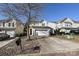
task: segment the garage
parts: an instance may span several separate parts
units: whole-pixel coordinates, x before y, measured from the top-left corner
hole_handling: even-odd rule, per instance
[[[49,33],[50,27],[46,26],[33,26],[29,29],[33,29],[29,32],[31,33],[30,36],[44,36],[42,37],[46,36],[44,37],[49,36]]]
[[[49,31],[47,30],[36,30],[36,35],[39,36],[49,36]]]

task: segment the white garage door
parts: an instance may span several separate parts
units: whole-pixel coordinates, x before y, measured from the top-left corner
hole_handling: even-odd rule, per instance
[[[14,37],[15,35],[15,31],[7,31],[7,34],[11,36],[9,37]]]
[[[49,32],[47,31],[36,31],[36,35],[39,36],[49,36]]]

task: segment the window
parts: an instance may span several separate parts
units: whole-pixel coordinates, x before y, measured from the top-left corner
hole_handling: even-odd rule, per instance
[[[30,35],[32,35],[32,29],[30,29]]]
[[[65,24],[65,26],[70,27],[72,25],[70,24]]]
[[[12,23],[13,28],[14,27],[14,23]]]
[[[11,25],[11,23],[8,23],[9,28]]]
[[[66,22],[65,25],[67,27],[71,27],[72,25],[72,23]]]
[[[3,27],[5,27],[5,22],[3,22]]]

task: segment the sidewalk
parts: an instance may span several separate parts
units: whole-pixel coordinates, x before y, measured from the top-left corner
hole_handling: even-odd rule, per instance
[[[0,42],[0,48],[6,45],[16,39],[9,39],[11,40],[1,41]]]

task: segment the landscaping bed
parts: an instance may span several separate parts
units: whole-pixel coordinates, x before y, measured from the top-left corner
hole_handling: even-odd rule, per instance
[[[55,35],[57,36],[52,36],[54,37],[62,39],[71,40],[72,41],[79,42],[79,35]]]

